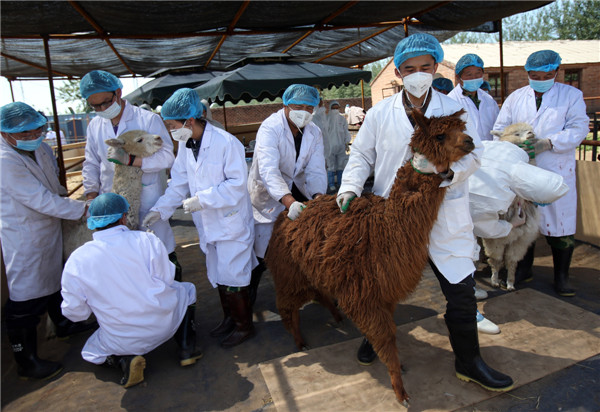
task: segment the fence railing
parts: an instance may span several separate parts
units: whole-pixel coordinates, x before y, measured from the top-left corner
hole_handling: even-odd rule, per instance
[[[588,160],[587,153],[590,146],[591,148],[591,161],[600,161],[600,156],[598,156],[598,147],[600,146],[600,142],[598,138],[598,132],[600,128],[600,112],[594,112],[590,117],[589,130],[592,135],[592,140],[583,140],[578,148],[578,160]]]

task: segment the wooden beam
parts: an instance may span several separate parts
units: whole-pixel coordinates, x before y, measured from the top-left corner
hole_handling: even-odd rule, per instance
[[[215,49],[210,56],[204,66],[204,68],[207,68],[209,64],[212,60],[224,42],[227,36],[232,34],[235,26],[248,6],[251,0],[247,0],[243,2],[240,8],[237,12],[227,29],[227,33],[223,34],[218,44]]]
[[[291,45],[285,49],[282,53],[286,53],[287,52],[298,44],[303,40],[327,23],[359,2],[357,1],[352,1],[347,3],[343,6],[328,16],[320,22],[314,25],[313,29],[308,31]]]
[[[131,74],[135,77],[136,75],[116,49],[109,38],[108,34],[105,31],[100,25],[96,23],[92,17],[75,1],[69,0],[69,4],[90,24],[99,35],[102,40],[106,42],[106,43],[121,62]]]
[[[47,67],[42,66],[32,62],[9,55],[3,52],[0,52],[1,56],[21,63],[38,69],[43,71],[47,71]],[[59,72],[52,70],[52,73],[61,76],[69,77],[71,76],[60,72]]]

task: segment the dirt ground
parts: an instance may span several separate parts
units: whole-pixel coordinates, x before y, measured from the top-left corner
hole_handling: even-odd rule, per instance
[[[96,411],[117,410],[140,411],[188,410],[209,411],[272,411],[276,409],[259,367],[260,363],[297,352],[292,339],[284,329],[278,317],[272,281],[268,271],[263,276],[254,313],[256,337],[232,349],[221,349],[218,340],[209,336],[208,331],[218,323],[222,316],[217,292],[211,287],[206,278],[204,257],[198,248],[196,231],[190,218],[179,209],[171,222],[178,245],[176,250],[184,271],[184,280],[193,282],[197,286],[198,298],[196,317],[198,340],[205,356],[195,365],[185,368],[179,366],[176,357],[176,344],[170,340],[146,356],[145,382],[127,390],[118,385],[119,374],[114,370],[90,364],[82,360],[80,352],[88,335],[77,336],[65,341],[45,338],[45,321],[39,327],[39,352],[43,357],[57,361],[62,360],[65,371],[51,381],[23,381],[18,379],[12,354],[4,332],[2,338],[2,372],[1,405],[3,411],[27,411],[34,410],[57,411]],[[600,381],[600,357],[598,355],[517,389],[464,409],[464,411],[550,411],[561,410],[600,411],[600,395],[597,389]],[[579,243],[574,254],[571,275],[573,287],[577,289],[577,297],[560,299],[600,316],[600,248]],[[348,319],[340,325],[333,325],[329,312],[316,304],[309,304],[300,312],[303,334],[311,347],[317,348],[361,337],[360,333]],[[400,325],[444,313],[445,302],[436,279],[427,269],[417,290],[407,301],[398,305],[395,314],[395,322]],[[537,242],[533,281],[521,286],[555,296],[552,287],[552,256],[543,238]],[[490,300],[506,292],[491,288],[488,272],[476,272],[478,285],[488,291]],[[348,362],[355,362],[355,353],[348,353]],[[552,311],[553,307],[541,307],[539,311]],[[432,390],[445,390],[432,386]]]

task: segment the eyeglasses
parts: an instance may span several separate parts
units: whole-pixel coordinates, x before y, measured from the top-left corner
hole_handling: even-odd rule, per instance
[[[302,110],[311,113],[313,112],[314,107],[309,105],[290,104],[288,105],[291,110]]]
[[[30,140],[34,140],[39,138],[43,132],[43,126],[41,127],[33,130],[22,132],[15,133],[11,133],[12,137],[17,140],[21,140],[23,141]]]
[[[113,94],[111,98],[99,104],[90,104],[90,105],[96,112],[101,111],[103,111],[109,107],[112,103],[116,95],[116,92],[113,92]]]

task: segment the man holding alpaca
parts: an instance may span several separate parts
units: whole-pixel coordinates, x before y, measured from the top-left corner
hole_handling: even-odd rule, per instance
[[[576,188],[576,171],[575,150],[588,133],[588,118],[582,92],[572,86],[555,82],[561,60],[559,54],[550,50],[543,50],[531,54],[526,61],[525,68],[529,77],[529,84],[513,92],[504,103],[494,126],[494,130],[501,130],[510,125],[522,122],[530,124],[533,128],[536,138],[525,142],[522,146],[536,162],[537,166],[561,175],[569,186],[569,190],[566,195],[549,205],[538,209],[540,216],[539,228],[541,233],[551,247],[554,266],[554,287],[557,294],[567,297],[575,296],[575,291],[568,286],[569,270],[574,247],[574,236],[576,229],[577,195]],[[533,244],[517,268],[515,281],[531,279],[535,245]]]
[[[312,121],[314,107],[319,106],[320,98],[317,88],[301,84],[293,84],[287,88],[283,95],[284,108],[268,117],[261,125],[257,133],[254,155],[248,178],[248,189],[252,202],[255,225],[255,238],[254,249],[260,263],[253,271],[250,285],[251,301],[254,302],[261,275],[265,268],[263,259],[273,230],[274,223],[281,212],[288,209],[288,218],[295,220],[304,208],[303,202],[325,193],[327,189],[327,179],[322,132]]]
[[[344,171],[337,199],[341,212],[345,213],[351,205],[351,201],[362,193],[364,184],[373,169],[374,173],[373,193],[388,198],[398,169],[412,157],[413,166],[423,173],[438,173],[445,179],[442,185],[448,187],[430,237],[429,250],[430,264],[439,282],[447,301],[445,319],[450,335],[450,340],[455,356],[456,375],[460,379],[477,383],[488,390],[505,391],[513,387],[513,379],[489,367],[480,356],[476,316],[477,310],[472,273],[476,270],[473,261],[477,259],[478,249],[473,233],[473,225],[470,217],[467,179],[480,166],[481,142],[473,121],[467,118],[467,134],[473,138],[475,150],[450,166],[449,170],[437,170],[422,156],[413,155],[409,146],[415,123],[412,114],[413,109],[420,110],[426,117],[451,115],[462,109],[459,103],[432,89],[432,77],[443,58],[443,51],[436,38],[428,34],[418,33],[405,38],[397,45],[394,56],[395,75],[403,81],[404,90],[379,103],[368,112],[353,145],[348,163]],[[359,363],[371,364],[376,356],[370,343],[365,338],[358,352]]]
[[[110,73],[100,70],[95,70],[86,74],[80,82],[80,92],[97,115],[88,125],[86,136],[85,159],[82,170],[84,193],[89,202],[100,194],[112,191],[115,163],[139,168],[143,171],[141,203],[138,222],[142,222],[150,208],[165,191],[162,174],[174,163],[173,143],[160,117],[150,111],[132,105],[122,98],[122,83],[117,77]],[[149,157],[141,158],[129,155],[122,149],[110,147],[104,142],[131,130],[141,130],[160,136],[163,142],[161,149]],[[158,221],[151,228],[166,246],[171,261],[177,266],[176,279],[181,280],[181,268],[176,257],[174,236],[168,221]]]

